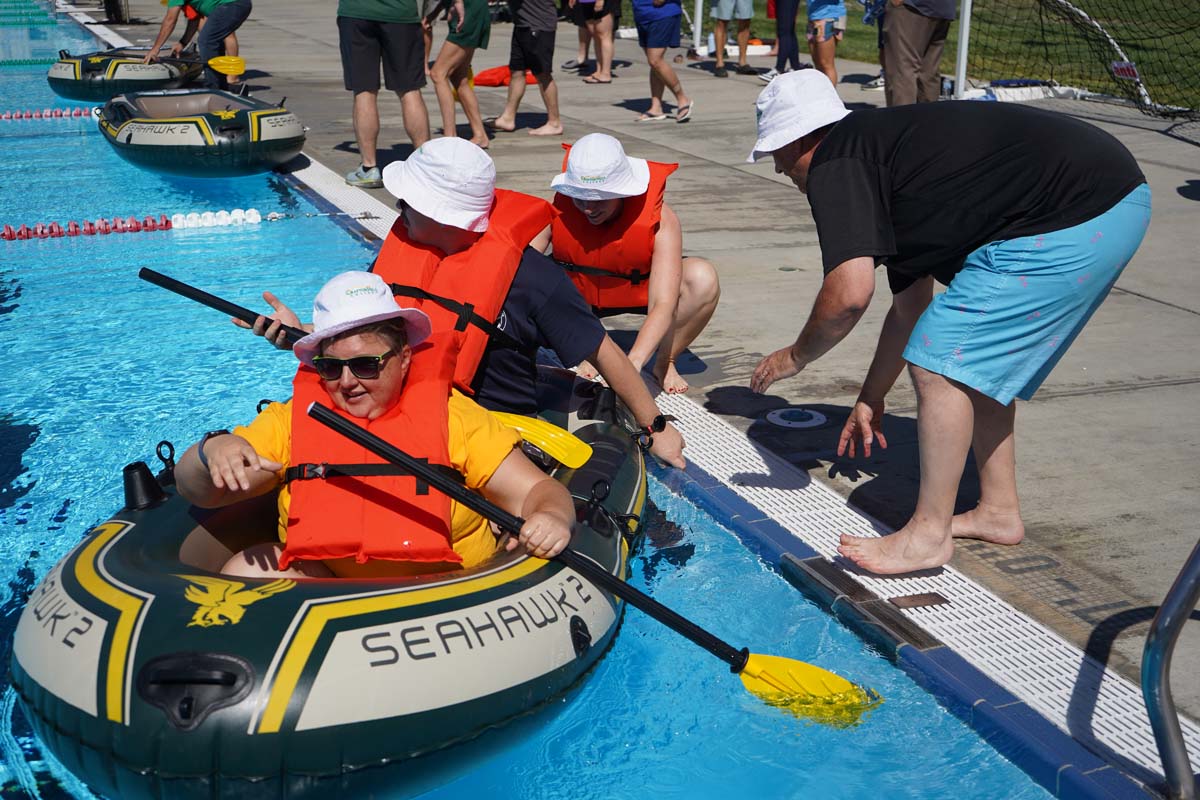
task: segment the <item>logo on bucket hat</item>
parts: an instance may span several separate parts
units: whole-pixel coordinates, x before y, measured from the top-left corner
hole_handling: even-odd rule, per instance
[[[397,304],[390,287],[379,274],[357,271],[343,272],[329,280],[318,293],[313,304],[313,332],[295,343],[293,351],[300,361],[311,366],[313,357],[318,355],[321,343],[330,338],[365,325],[392,319],[401,319],[404,323],[408,344],[414,347],[425,341],[431,333],[431,324],[427,315],[418,309],[401,307]]]
[[[603,200],[638,196],[646,192],[649,185],[649,167],[645,159],[627,157],[619,140],[603,133],[593,133],[582,137],[571,147],[565,171],[552,180],[551,187],[558,193],[580,200]]]

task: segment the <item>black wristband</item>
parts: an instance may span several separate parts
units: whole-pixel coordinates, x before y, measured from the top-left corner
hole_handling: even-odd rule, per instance
[[[199,441],[197,448],[197,452],[198,458],[201,464],[205,469],[209,468],[208,461],[204,453],[204,446],[209,439],[220,435],[228,435],[231,431],[224,429],[210,431],[205,433]]]

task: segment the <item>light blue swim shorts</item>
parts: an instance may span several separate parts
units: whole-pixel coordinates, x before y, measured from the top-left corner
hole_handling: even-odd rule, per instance
[[[753,0],[715,0],[712,4],[710,12],[710,18],[728,21],[735,19],[743,19],[748,20],[753,18]]]
[[[989,243],[971,252],[945,292],[936,296],[917,322],[903,354],[905,361],[976,389],[1005,406],[1015,398],[1030,399],[1109,292],[1142,241],[1150,221],[1151,197],[1149,186],[1141,184],[1105,213],[1073,227],[1038,235]]]

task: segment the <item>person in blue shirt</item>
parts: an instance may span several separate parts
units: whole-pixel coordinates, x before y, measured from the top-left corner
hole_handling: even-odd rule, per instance
[[[637,118],[638,122],[665,121],[669,119],[663,108],[662,101],[665,88],[670,88],[676,99],[675,121],[681,123],[690,120],[694,104],[690,97],[684,92],[681,81],[665,57],[666,49],[680,46],[680,27],[682,8],[679,0],[633,0],[633,10],[639,45],[645,52],[650,70],[651,101],[649,109]]]

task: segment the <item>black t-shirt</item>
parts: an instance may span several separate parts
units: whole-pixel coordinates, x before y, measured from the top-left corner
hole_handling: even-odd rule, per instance
[[[927,274],[948,285],[970,252],[987,243],[1068,228],[1104,213],[1145,179],[1132,155],[1113,137],[1096,127],[1061,114],[1015,105],[975,101],[954,101],[855,111],[834,126],[812,155],[806,190],[818,231],[825,274],[852,257],[871,256],[887,265],[891,290],[898,293]]]
[[[604,329],[564,270],[552,260],[530,248],[526,248],[496,323],[497,327],[517,340],[523,346],[520,351],[491,341],[484,353],[474,381],[475,400],[487,409],[529,414],[537,410],[536,385],[536,351],[539,346],[555,351],[562,363],[569,367],[577,365],[597,351],[606,334]]]

